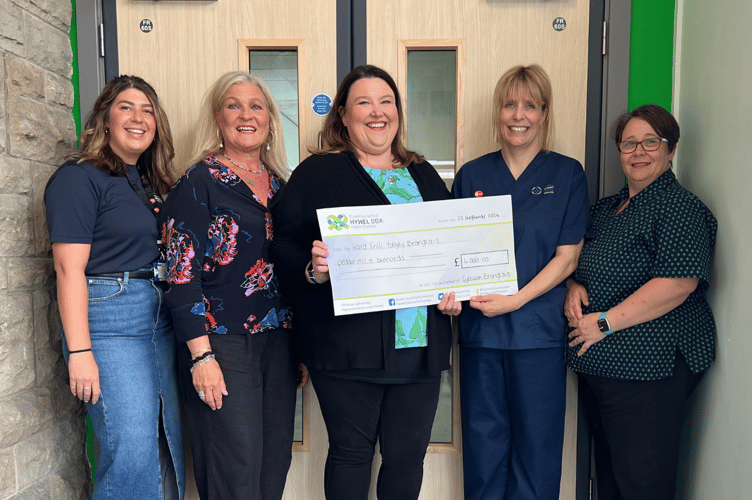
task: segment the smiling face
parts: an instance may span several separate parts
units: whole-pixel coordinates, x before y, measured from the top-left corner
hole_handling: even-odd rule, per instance
[[[108,130],[109,146],[116,155],[127,164],[131,165],[136,164],[139,157],[151,144],[154,138],[156,127],[153,105],[142,91],[131,88],[123,91],[117,96],[112,105],[109,112]]]
[[[362,161],[364,157],[372,156],[391,155],[391,147],[399,128],[399,120],[394,93],[389,85],[381,78],[362,78],[354,83],[350,88],[345,108],[339,110],[342,121],[348,131],[351,142]]]
[[[658,150],[648,152],[643,149],[642,145],[638,145],[635,151],[631,153],[620,153],[622,168],[629,182],[630,196],[633,196],[642,190],[670,168],[670,161],[674,158],[675,151],[669,151],[667,142],[662,142]],[[660,138],[650,124],[642,118],[632,118],[625,126],[620,141],[630,141],[639,142],[651,138]]]
[[[223,138],[225,150],[231,155],[247,155],[257,153],[268,138],[270,122],[268,108],[264,94],[259,87],[249,82],[245,82],[232,85],[225,94],[220,110],[215,117]]]
[[[545,122],[547,114],[540,105],[535,102],[528,91],[519,89],[512,91],[502,105],[499,115],[502,149],[521,149],[534,148],[538,150],[542,147],[539,135],[541,125]]]

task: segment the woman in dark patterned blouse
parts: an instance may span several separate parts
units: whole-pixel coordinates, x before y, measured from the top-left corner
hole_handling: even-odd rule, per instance
[[[673,116],[658,105],[645,105],[621,116],[614,133],[628,185],[615,195],[598,201],[591,209],[592,223],[596,236],[585,243],[576,272],[569,281],[565,310],[571,328],[567,363],[578,375],[594,439],[598,494],[600,500],[673,500],[685,401],[714,359],[715,327],[713,316],[703,294],[708,287],[717,223],[711,212],[698,198],[680,186],[670,168],[679,137],[679,127]]]
[[[181,384],[187,404],[195,478],[201,499],[281,499],[291,458],[297,373],[290,336],[291,312],[281,294],[268,251],[274,234],[267,203],[274,198],[287,174],[282,126],[278,107],[263,80],[245,72],[230,72],[219,78],[206,93],[201,110],[191,166],[176,184],[161,213],[162,237],[167,247],[169,291],[164,295],[173,317],[178,340],[183,342],[178,351]],[[307,379],[306,367],[301,366],[301,387]]]

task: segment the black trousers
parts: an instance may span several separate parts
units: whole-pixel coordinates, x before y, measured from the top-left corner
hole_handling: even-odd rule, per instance
[[[273,330],[257,334],[215,335],[210,336],[212,349],[221,368],[229,395],[224,397],[221,409],[214,411],[199,399],[190,374],[190,354],[185,344],[181,345],[178,353],[180,378],[188,413],[188,424],[197,490],[202,500],[280,500],[283,494],[287,473],[291,462],[296,394],[297,365],[292,354],[289,331]]]
[[[350,380],[332,376],[323,371],[311,370],[311,377],[321,408],[329,439],[329,448],[325,469],[324,489],[327,500],[367,500],[371,476],[371,469],[377,438],[379,442],[382,461],[377,484],[377,497],[381,500],[416,500],[420,492],[423,475],[423,464],[439,399],[440,377],[427,382],[400,384],[384,384]]]
[[[590,421],[590,427],[594,442],[596,475],[598,500],[674,500],[681,432],[685,414],[685,402],[700,380],[703,373],[696,374],[692,372],[681,354],[677,352],[674,374],[666,379],[647,381],[621,380],[579,373],[580,392]]]

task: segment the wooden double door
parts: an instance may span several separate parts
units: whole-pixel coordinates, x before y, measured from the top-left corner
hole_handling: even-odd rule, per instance
[[[513,65],[539,63],[550,75],[554,90],[555,150],[584,162],[588,59],[589,2],[585,0],[554,1],[526,0],[240,0],[162,2],[116,0],[119,73],[140,75],[154,85],[167,111],[175,138],[177,171],[185,169],[201,95],[218,76],[230,70],[250,70],[273,82],[272,88],[283,109],[288,156],[293,167],[307,155],[307,148],[316,144],[326,97],[334,97],[338,83],[338,51],[352,53],[352,41],[365,43],[365,62],[383,67],[394,76],[407,103],[408,146],[425,154],[450,184],[453,173],[467,161],[497,148],[491,132],[493,88],[501,74]],[[426,458],[422,500],[462,500],[462,454],[457,376],[462,374],[455,355],[451,373],[445,376],[440,409],[435,430],[437,443],[432,443]],[[323,500],[323,472],[328,439],[314,392],[309,384],[301,398],[302,414],[284,499],[289,500]],[[570,376],[561,499],[575,499],[577,403],[576,380]],[[365,14],[344,29],[337,16],[355,9]],[[378,469],[378,455],[374,464],[374,479]],[[190,500],[198,497],[189,489]]]

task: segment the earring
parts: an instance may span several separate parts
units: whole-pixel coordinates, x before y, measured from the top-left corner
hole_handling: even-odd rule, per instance
[[[224,146],[222,137],[220,132],[217,128],[216,134],[219,141],[219,147],[222,151],[224,148]]]
[[[270,129],[269,133],[269,137],[270,135],[269,141],[266,145],[266,149],[268,152],[271,148],[270,145],[273,140],[273,133]]]
[[[105,127],[104,133],[107,134],[109,133],[109,127]]]

